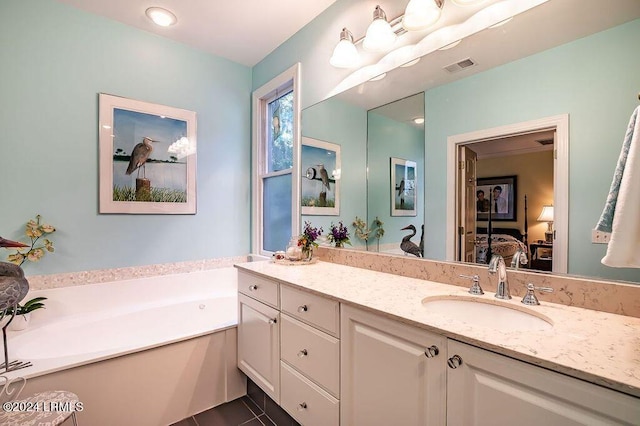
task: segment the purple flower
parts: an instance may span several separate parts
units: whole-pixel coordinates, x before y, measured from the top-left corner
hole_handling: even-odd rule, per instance
[[[330,233],[328,236],[329,240],[334,242],[337,244],[341,245],[345,243],[350,244],[349,237],[349,233],[347,228],[340,220],[338,226],[331,224]]]

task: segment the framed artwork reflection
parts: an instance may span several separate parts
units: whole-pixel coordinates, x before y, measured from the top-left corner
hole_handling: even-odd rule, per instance
[[[339,145],[302,136],[301,157],[301,213],[308,215],[339,215],[340,192],[341,156],[340,145]]]
[[[196,116],[195,112],[101,93],[99,97],[99,171],[100,213],[157,214],[196,214]]]
[[[417,166],[416,162],[399,158],[391,157],[390,161],[391,189],[390,187],[391,211],[391,216],[416,216],[417,188],[416,186]]]
[[[489,219],[489,213],[491,216],[491,220],[502,221],[517,221],[517,208],[516,204],[517,198],[517,176],[500,176],[502,177],[478,178],[477,181],[476,190],[477,220],[483,221]]]

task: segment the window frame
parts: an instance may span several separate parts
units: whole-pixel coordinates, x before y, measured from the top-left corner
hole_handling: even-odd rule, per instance
[[[300,63],[297,63],[252,93],[252,205],[251,238],[251,252],[269,256],[273,253],[264,249],[263,229],[264,199],[264,179],[291,173],[292,188],[291,223],[291,235],[298,235],[300,227],[300,173],[299,169],[301,136],[300,121],[301,116],[300,107]],[[273,100],[275,95],[293,89],[293,131],[292,168],[268,173],[267,163],[268,159],[267,150],[270,120],[268,113],[268,103]]]

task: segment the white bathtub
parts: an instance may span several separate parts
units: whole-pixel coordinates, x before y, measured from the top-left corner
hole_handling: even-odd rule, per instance
[[[46,309],[34,311],[28,330],[9,333],[9,356],[11,360],[31,361],[33,366],[8,374],[28,378],[27,391],[35,392],[49,388],[65,388],[78,394],[85,406],[85,412],[79,414],[80,422],[91,424],[127,424],[134,420],[129,410],[126,418],[107,417],[108,407],[127,404],[127,400],[140,398],[142,394],[164,390],[153,398],[158,400],[171,399],[176,409],[165,409],[159,417],[142,413],[135,420],[135,424],[168,424],[243,394],[243,378],[235,370],[235,326],[237,322],[237,276],[234,267],[195,272],[29,292],[27,299],[38,296],[47,296]],[[112,381],[114,370],[127,373],[126,392],[119,383],[110,393],[104,382],[96,383],[96,378],[103,377],[106,382]],[[203,389],[200,377],[223,382],[224,386],[217,396]],[[174,389],[192,389],[193,394],[180,403],[173,395]],[[161,385],[149,383],[164,373],[166,377]],[[201,398],[203,402],[194,405],[193,401]]]

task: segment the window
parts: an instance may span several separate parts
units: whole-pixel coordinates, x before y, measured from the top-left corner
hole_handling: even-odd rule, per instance
[[[267,255],[278,250],[284,250],[289,240],[299,230],[299,187],[298,183],[299,145],[299,93],[298,89],[299,63],[253,93],[253,175],[252,250],[257,253]]]

